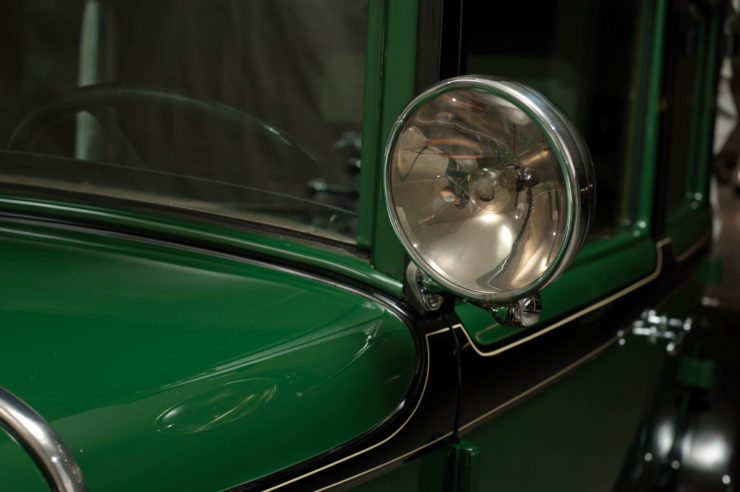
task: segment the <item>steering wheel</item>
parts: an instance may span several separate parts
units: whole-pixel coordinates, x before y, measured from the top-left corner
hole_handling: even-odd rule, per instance
[[[107,84],[100,84],[79,88],[49,103],[34,109],[24,116],[12,132],[7,146],[7,150],[30,151],[40,134],[48,127],[62,118],[76,112],[85,111],[93,115],[101,125],[134,162],[143,164],[131,143],[127,139],[114,120],[104,109],[115,104],[120,106],[148,104],[155,105],[169,105],[173,107],[204,112],[214,115],[228,122],[252,127],[290,147],[294,148],[299,152],[321,167],[325,166],[318,157],[293,137],[250,114],[224,104],[209,100],[204,100],[185,95],[154,90],[130,88]]]

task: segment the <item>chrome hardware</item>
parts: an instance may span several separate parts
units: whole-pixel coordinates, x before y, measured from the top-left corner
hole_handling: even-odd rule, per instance
[[[539,320],[542,310],[542,305],[539,293],[518,300],[513,303],[501,306],[491,306],[487,308],[492,314],[498,323],[502,325],[516,327],[528,327],[536,324]]]
[[[442,305],[444,300],[442,296],[432,291],[433,283],[412,261],[407,265],[406,274],[406,282],[416,301],[426,309],[430,311],[437,311]]]
[[[651,343],[656,343],[660,340],[667,341],[666,349],[670,354],[674,354],[688,332],[692,329],[693,321],[690,317],[683,320],[676,318],[670,318],[664,315],[659,315],[653,310],[647,310],[642,314],[641,319],[634,322],[632,326],[632,333],[637,336],[647,337]]]
[[[41,470],[49,485],[53,490],[61,492],[80,492],[89,490],[79,468],[71,454],[62,441],[46,420],[27,404],[19,398],[0,386],[0,426],[8,432],[29,454]]]

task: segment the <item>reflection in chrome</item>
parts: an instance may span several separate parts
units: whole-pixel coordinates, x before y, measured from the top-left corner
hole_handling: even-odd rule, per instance
[[[676,354],[678,349],[687,333],[692,329],[693,321],[690,317],[682,320],[657,314],[655,310],[647,310],[642,314],[641,318],[633,323],[632,332],[635,336],[647,337],[650,342],[654,344],[659,340],[666,341],[666,351],[670,354]]]
[[[511,302],[538,292],[558,276],[579,250],[589,224],[594,201],[593,171],[590,157],[579,134],[558,109],[533,90],[515,82],[475,76],[464,76],[440,82],[416,98],[401,114],[394,125],[386,152],[386,199],[393,227],[413,260],[424,272],[452,292],[486,305]]]
[[[437,311],[442,305],[444,300],[442,296],[434,292],[430,286],[431,280],[411,261],[406,268],[406,284],[417,303],[424,307],[427,311]]]
[[[535,294],[515,301],[513,303],[500,306],[493,306],[488,308],[498,323],[505,326],[520,327],[527,327],[532,326],[539,321],[542,311],[542,303],[539,294]]]
[[[52,489],[61,492],[75,492],[88,490],[86,483],[79,468],[74,459],[60,438],[47,422],[32,408],[19,398],[0,386],[0,425],[20,444],[24,447],[40,469]]]

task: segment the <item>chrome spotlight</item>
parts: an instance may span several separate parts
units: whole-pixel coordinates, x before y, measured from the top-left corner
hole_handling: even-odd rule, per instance
[[[414,264],[443,289],[491,309],[500,321],[507,324],[531,325],[539,318],[531,309],[539,304],[539,291],[549,284],[569,265],[583,244],[593,212],[595,197],[593,165],[583,138],[562,112],[541,94],[517,82],[478,76],[463,76],[440,82],[416,97],[401,113],[392,129],[385,151],[385,185],[386,201],[393,227]]]

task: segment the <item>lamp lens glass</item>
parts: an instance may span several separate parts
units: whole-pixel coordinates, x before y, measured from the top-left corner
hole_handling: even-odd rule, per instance
[[[503,292],[521,291],[539,280],[557,260],[565,241],[568,215],[567,176],[545,131],[524,111],[504,98],[481,89],[451,89],[427,100],[409,113],[397,135],[390,157],[391,167],[389,174],[390,202],[396,214],[396,226],[412,256],[422,269],[449,287],[465,289],[479,299],[495,296]]]

